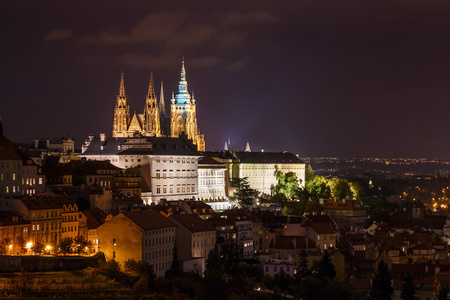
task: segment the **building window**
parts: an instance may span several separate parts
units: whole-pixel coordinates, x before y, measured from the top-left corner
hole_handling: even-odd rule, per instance
[[[160,186],[157,186],[156,191],[157,194],[160,194],[161,193],[161,189]]]
[[[160,179],[161,174],[160,176],[160,170],[156,170],[156,179]]]

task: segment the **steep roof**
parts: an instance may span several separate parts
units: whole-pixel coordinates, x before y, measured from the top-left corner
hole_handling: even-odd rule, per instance
[[[337,199],[323,199],[323,202],[322,207],[327,210],[366,210],[366,208],[362,205],[360,201],[355,200]]]
[[[234,152],[235,156],[240,160],[240,163],[250,163],[265,164],[263,163],[271,164],[275,163],[284,164],[302,164],[303,162],[295,155],[290,152]]]
[[[24,198],[20,199],[23,203],[28,209],[29,210],[36,210],[55,209],[62,208],[64,204],[75,204],[75,202],[67,198],[63,197],[31,197],[27,198]]]
[[[307,249],[316,248],[316,245],[314,241],[306,237],[302,236],[281,236],[279,237],[273,238],[271,242],[270,243],[270,247],[276,249],[294,249],[292,250],[301,249]]]
[[[80,156],[105,155],[177,155],[200,156],[199,152],[197,152],[196,148],[191,142],[186,139],[182,138],[154,137],[119,138],[107,138],[102,142],[99,137],[94,137],[86,151]]]
[[[179,215],[175,215],[171,216],[171,217],[183,226],[193,233],[198,232],[212,231],[216,231],[216,228],[211,225],[206,221],[202,219],[198,216],[194,214],[177,214]]]
[[[144,230],[152,230],[166,228],[176,227],[176,225],[156,211],[152,210],[143,210],[141,211],[132,211],[122,212],[121,214],[128,218],[131,221]]]
[[[208,156],[206,155],[201,158],[198,163],[200,168],[200,165],[209,165],[224,166],[222,167],[226,168],[224,164],[216,160],[210,156]]]

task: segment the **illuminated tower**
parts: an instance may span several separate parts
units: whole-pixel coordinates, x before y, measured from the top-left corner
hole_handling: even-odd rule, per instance
[[[121,78],[119,94],[117,97],[117,101],[116,106],[114,112],[113,130],[112,137],[127,137],[127,131],[130,118],[129,106],[125,92],[123,72],[122,71]]]
[[[161,137],[161,131],[159,113],[157,102],[157,99],[155,94],[153,78],[153,74],[151,73],[149,86],[148,93],[146,99],[146,103],[144,109],[143,126],[143,130],[142,134],[145,136],[154,136]]]
[[[161,132],[162,136],[170,136],[170,125],[169,121],[170,121],[166,116],[166,112],[165,105],[163,87],[163,81],[161,81],[161,87],[159,105],[159,113]]]
[[[179,137],[183,132],[196,146],[199,151],[205,151],[205,145],[204,136],[200,134],[197,128],[196,107],[194,95],[191,96],[188,92],[185,69],[184,58],[182,62],[181,77],[179,83],[177,96],[172,95],[171,104],[171,118],[170,123],[171,137]]]

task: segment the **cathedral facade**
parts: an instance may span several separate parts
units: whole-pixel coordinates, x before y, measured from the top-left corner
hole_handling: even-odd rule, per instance
[[[123,72],[121,77],[120,88],[114,112],[113,130],[112,137],[133,137],[137,136],[154,137],[177,137],[184,135],[196,145],[198,151],[205,151],[205,144],[204,135],[201,135],[197,127],[196,106],[194,96],[189,95],[185,68],[183,59],[181,73],[181,77],[178,87],[178,93],[172,96],[171,103],[170,118],[166,119],[162,82],[159,104],[157,100],[153,79],[153,74],[151,74],[148,92],[146,98],[143,115],[134,113],[132,118],[130,118],[130,110],[128,100],[125,91]]]

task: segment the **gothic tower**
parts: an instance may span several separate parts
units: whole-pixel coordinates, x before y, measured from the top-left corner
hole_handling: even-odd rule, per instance
[[[160,124],[161,128],[162,136],[169,136],[170,130],[170,126],[168,118],[166,118],[166,113],[164,97],[163,86],[163,81],[161,81],[161,87],[159,104],[159,108]]]
[[[113,132],[112,137],[127,137],[127,131],[130,118],[129,106],[125,92],[123,72],[122,71],[121,78],[119,94],[117,97],[116,107],[115,108],[114,115],[113,128]]]
[[[200,134],[197,128],[196,107],[194,96],[191,96],[188,92],[185,68],[183,58],[181,73],[181,78],[179,82],[178,91],[176,97],[172,93],[171,106],[170,127],[171,137],[178,137],[182,134],[185,134],[197,147],[198,151],[205,151],[205,145],[204,136]]]
[[[146,99],[146,103],[144,109],[143,128],[143,136],[154,136],[161,137],[161,129],[160,122],[159,109],[157,103],[157,99],[155,93],[153,78],[153,74],[151,73],[149,86],[148,93]]]

